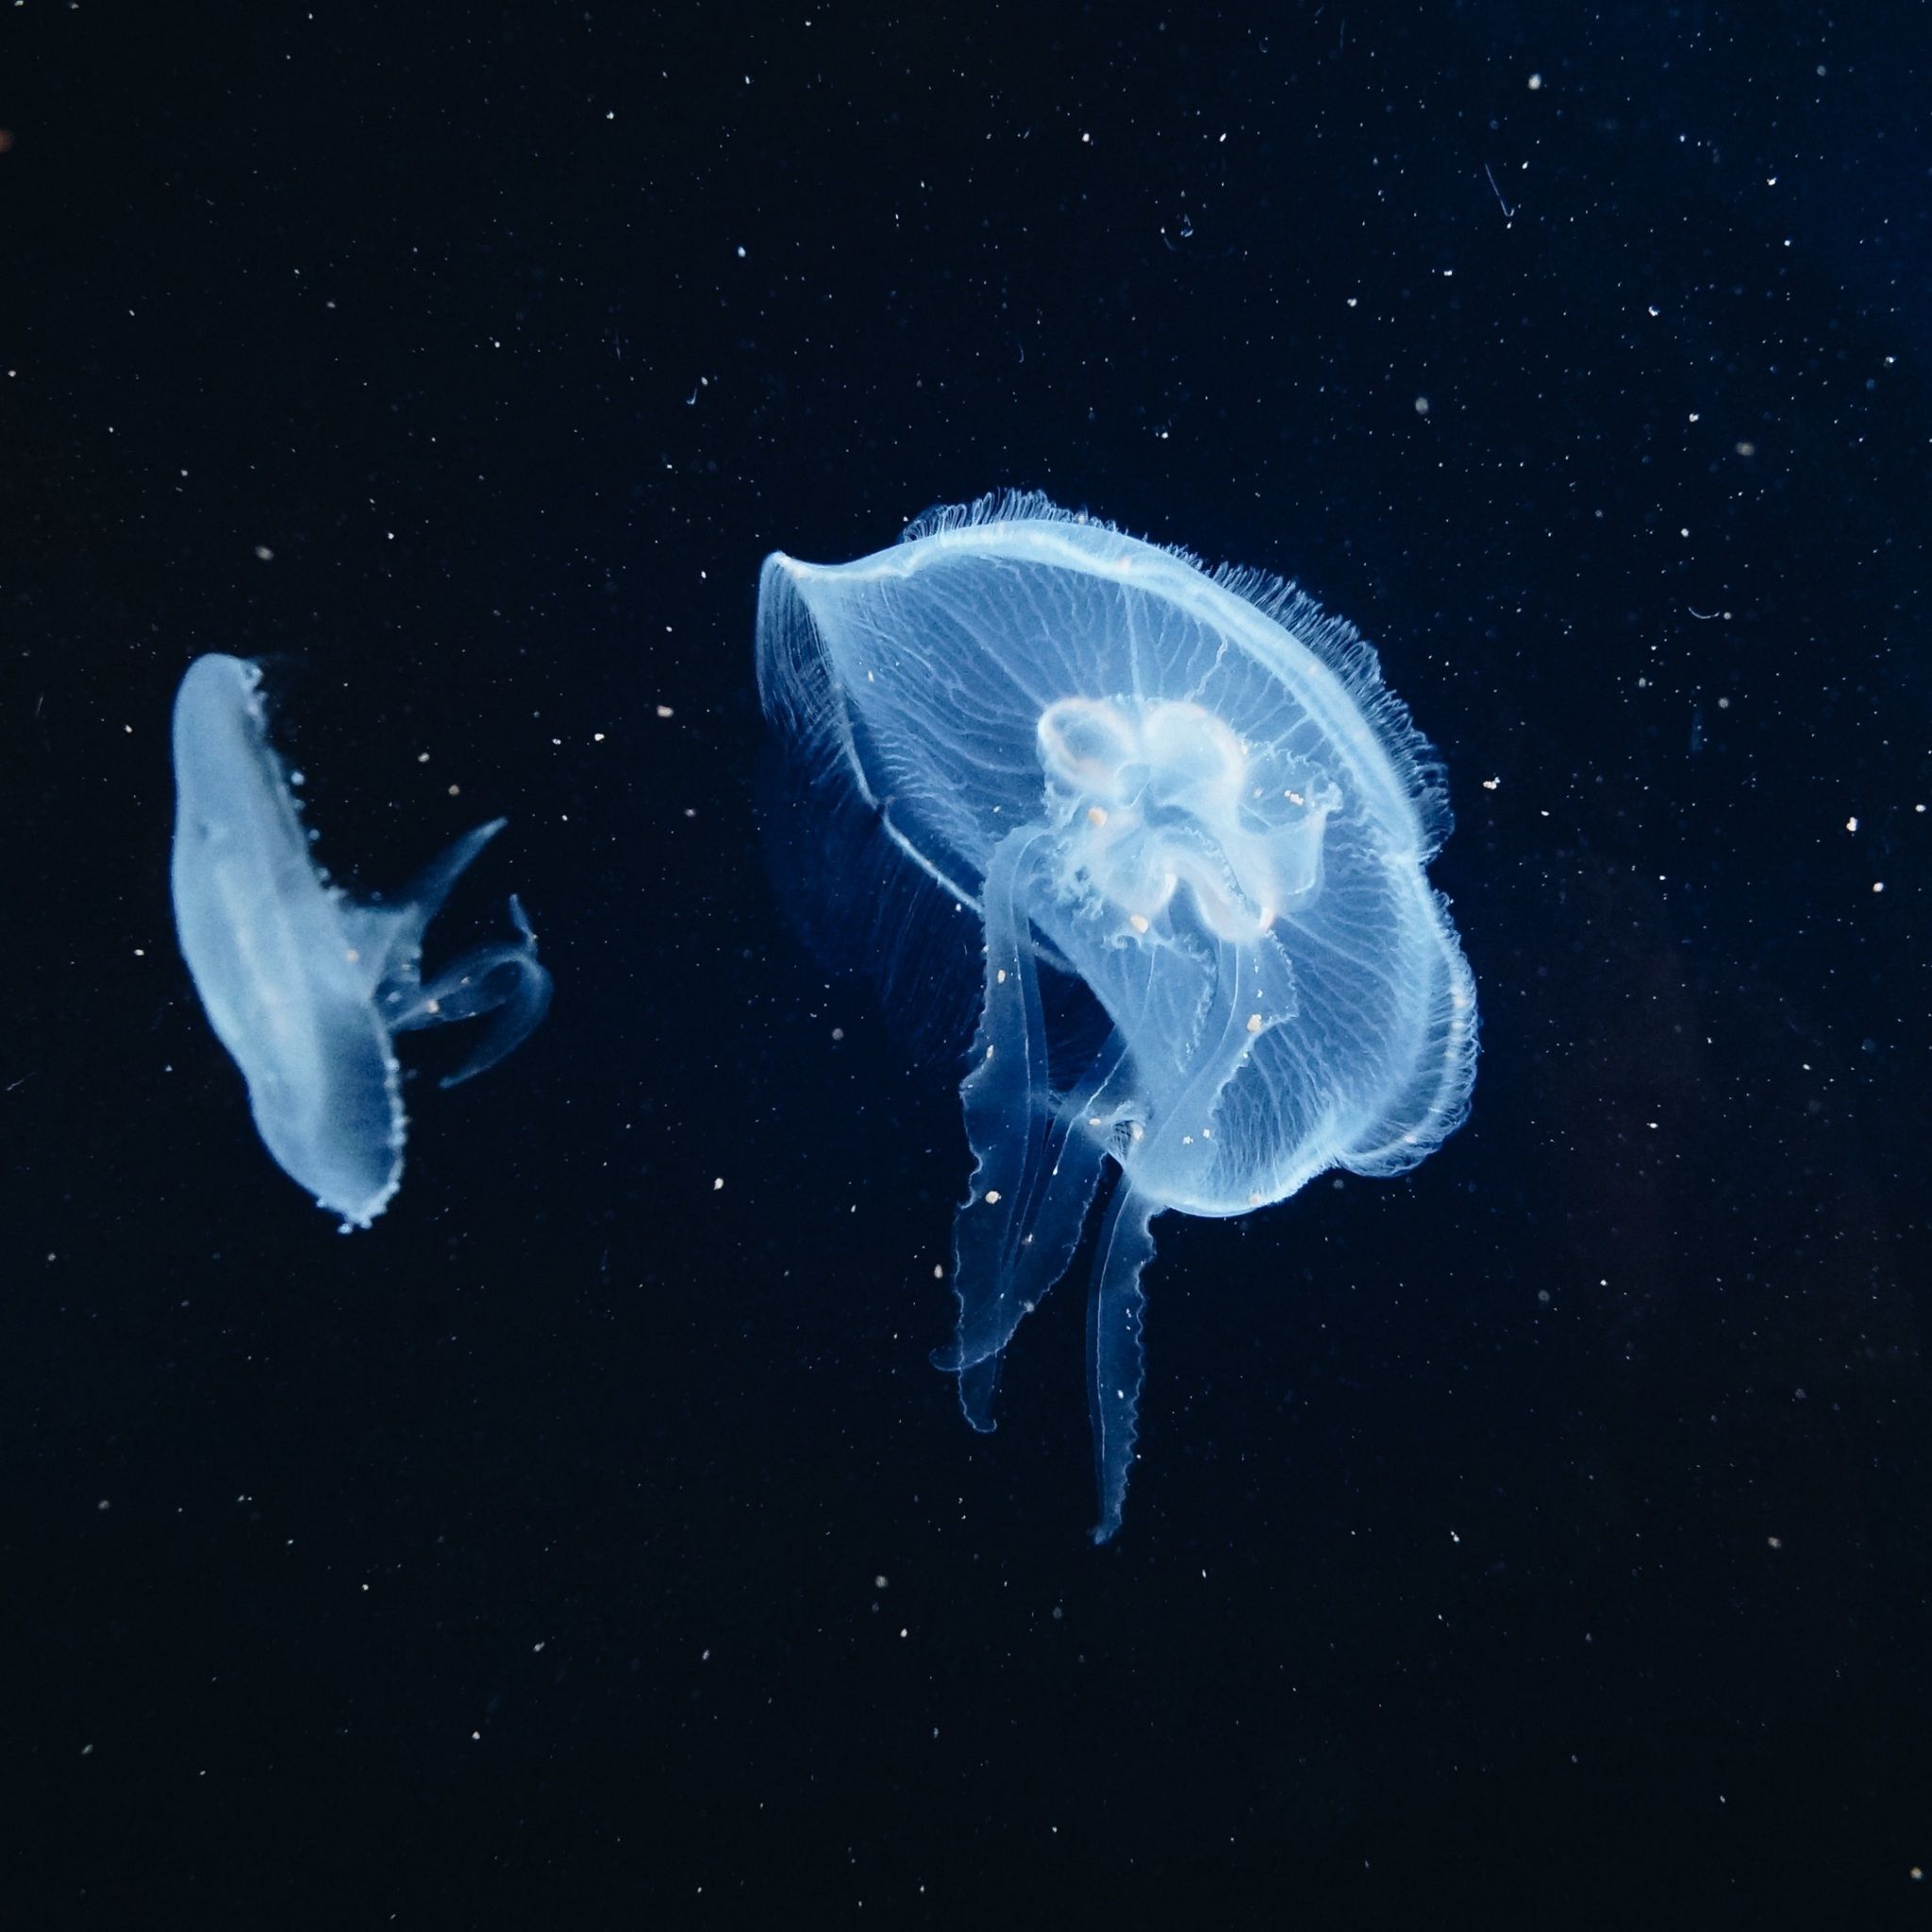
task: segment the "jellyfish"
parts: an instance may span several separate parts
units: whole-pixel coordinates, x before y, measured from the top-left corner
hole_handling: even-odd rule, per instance
[[[1160,1213],[1233,1217],[1285,1200],[1326,1169],[1389,1176],[1422,1161],[1464,1117],[1477,1054],[1474,989],[1445,902],[1424,874],[1449,825],[1441,768],[1356,631],[1280,578],[1202,564],[1029,493],[928,511],[890,549],[838,566],[772,555],[761,569],[756,646],[762,703],[824,824],[867,826],[874,861],[828,860],[814,882],[849,900],[840,919],[856,953],[925,1006],[944,1005],[939,985],[907,988],[906,950],[948,918],[970,917],[980,939],[977,1012],[959,1092],[974,1165],[953,1234],[958,1332],[932,1358],[957,1380],[966,1420],[990,1431],[1003,1355],[1020,1324],[1072,1264],[1108,1166],[1117,1171],[1093,1245],[1086,1354],[1102,1542],[1118,1530],[1135,1451],[1142,1372],[1142,1283]]]
[[[515,895],[508,906],[519,940],[475,947],[425,985],[420,974],[424,933],[457,879],[507,822],[499,817],[460,837],[399,895],[358,903],[318,874],[284,768],[269,742],[256,664],[215,653],[192,662],[176,695],[172,729],[176,807],[172,859],[173,900],[179,943],[212,1028],[243,1074],[259,1137],[280,1167],[349,1227],[368,1227],[400,1185],[406,1125],[393,1034],[496,1012],[467,1061],[440,1084],[448,1088],[497,1063],[540,1023],[550,1000],[551,977],[538,961],[535,935]]]

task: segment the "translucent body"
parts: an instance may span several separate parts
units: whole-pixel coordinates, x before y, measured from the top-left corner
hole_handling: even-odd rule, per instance
[[[550,998],[550,976],[538,962],[534,936],[514,896],[509,906],[521,941],[475,948],[426,987],[419,976],[423,934],[456,879],[506,822],[498,819],[465,834],[394,900],[358,905],[318,875],[284,770],[268,741],[256,666],[235,658],[209,654],[192,663],[177,693],[173,724],[176,808],[171,879],[178,940],[212,1027],[244,1075],[257,1129],[279,1166],[347,1224],[364,1227],[385,1208],[400,1182],[406,1124],[393,1033],[499,1010],[499,1017],[449,1086],[484,1070],[511,1051],[541,1019]]]
[[[1357,637],[1279,579],[1202,570],[1191,558],[1141,541],[1034,497],[997,497],[921,518],[895,548],[838,567],[771,557],[761,575],[758,650],[765,708],[793,742],[818,804],[874,813],[894,860],[975,914],[985,928],[981,1015],[961,1092],[975,1171],[956,1222],[957,1341],[934,1359],[958,1375],[967,1419],[989,1429],[1000,1357],[1017,1324],[1070,1265],[1108,1157],[1122,1170],[1098,1241],[1090,1304],[1091,1395],[1103,1541],[1118,1527],[1134,1449],[1142,1363],[1141,1278],[1162,1209],[1224,1217],[1283,1200],[1328,1167],[1391,1174],[1424,1158],[1461,1120],[1474,1071],[1474,990],[1445,908],[1424,871],[1448,824],[1435,763]],[[1099,1028],[1069,1023],[1068,981],[1089,992],[1106,1016]],[[879,924],[874,944],[905,943]]]

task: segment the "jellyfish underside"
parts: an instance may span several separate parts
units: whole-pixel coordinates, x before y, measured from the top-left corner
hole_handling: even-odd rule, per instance
[[[1089,1396],[1100,1514],[1093,1538],[1104,1542],[1118,1529],[1133,1457],[1143,1369],[1141,1274],[1156,1252],[1151,1224],[1166,1203],[1138,1187],[1128,1167],[1159,1170],[1161,1132],[1174,1121],[1207,1117],[1256,1037],[1238,1014],[1242,950],[1260,942],[1283,911],[1317,887],[1324,801],[1318,786],[1254,786],[1246,749],[1224,722],[1196,703],[1061,699],[1041,713],[1036,733],[1048,790],[1043,816],[1007,834],[995,848],[982,889],[986,966],[981,1018],[960,1095],[975,1170],[956,1224],[954,1276],[961,1310],[955,1343],[933,1353],[936,1366],[958,1375],[962,1410],[975,1430],[991,1432],[1002,1355],[1018,1325],[1072,1266],[1110,1151],[1126,1156],[1094,1248],[1088,1307]],[[1073,906],[1116,947],[1179,947],[1210,965],[1212,993],[1200,1010],[1182,1085],[1163,1110],[1136,1087],[1137,1058],[1118,1027],[1065,1091],[1056,1091],[1040,976],[1041,949],[1030,914],[1044,899]]]

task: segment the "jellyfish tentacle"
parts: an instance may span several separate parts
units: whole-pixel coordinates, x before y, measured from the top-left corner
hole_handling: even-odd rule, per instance
[[[1144,1372],[1142,1273],[1157,1250],[1151,1225],[1161,1206],[1140,1191],[1124,1170],[1105,1221],[1093,1267],[1089,1304],[1090,1409],[1100,1513],[1092,1534],[1095,1543],[1107,1542],[1119,1529],[1137,1441],[1140,1395]],[[1244,1031],[1239,1022],[1241,950],[1224,942],[1211,993],[1194,1052],[1199,1066],[1174,1104],[1155,1122],[1136,1158],[1158,1162],[1164,1144],[1188,1131],[1188,1123],[1209,1111],[1236,1063]]]
[[[961,1377],[961,1407],[975,1426],[990,1429],[1001,1357],[1018,1324],[1071,1267],[1100,1179],[1106,1142],[1091,1131],[1096,1109],[1108,1108],[1106,1091],[1129,1066],[1125,1043],[1117,1032],[1108,1039],[1078,1084],[1064,1096],[1046,1123],[1041,1158],[1034,1160],[1003,1226],[997,1275],[1003,1292],[991,1298],[974,1292],[974,1278],[956,1268],[961,1301],[960,1329],[954,1344],[932,1352],[934,1365]],[[955,1247],[961,1265],[970,1252],[976,1264],[985,1258],[979,1251]]]
[[[398,897],[399,904],[409,908],[417,935],[436,917],[454,885],[487,844],[508,824],[508,818],[499,817],[476,826],[455,841],[418,873]]]
[[[1142,1273],[1156,1252],[1151,1224],[1160,1208],[1123,1177],[1110,1202],[1097,1249],[1090,1291],[1088,1331],[1091,1417],[1100,1514],[1091,1535],[1096,1544],[1108,1541],[1120,1528],[1138,1433],[1138,1410],[1144,1368]]]
[[[937,1367],[958,1375],[962,1411],[975,1429],[991,1430],[1001,1353],[1019,1323],[1069,1266],[1099,1177],[1101,1152],[1087,1137],[1070,1134],[1069,1124],[1122,1058],[1101,1055],[1088,1079],[1057,1108],[1051,1108],[1046,1028],[1024,906],[1041,848],[1051,833],[1034,824],[1008,834],[994,850],[982,891],[986,939],[985,995],[972,1067],[960,1089],[968,1137],[976,1159],[968,1197],[956,1219],[954,1279],[960,1307],[955,1342],[933,1355]]]
[[[1047,1124],[1039,1119],[1034,1096],[1044,1088],[1046,1051],[1036,966],[1023,925],[1022,889],[1045,828],[1034,824],[1009,832],[993,849],[982,886],[985,958],[983,1004],[969,1071],[959,1090],[974,1167],[955,1224],[954,1281],[959,1307],[955,1346],[941,1365],[960,1374],[961,1407],[975,1429],[991,1428],[990,1407],[997,1378],[998,1336],[1009,1334],[1019,1316],[1009,1310],[1012,1284],[1007,1258],[1015,1217],[1024,1202],[1027,1165]]]
[[[469,950],[428,984],[414,983],[412,976],[383,991],[387,1025],[392,1034],[495,1013],[495,1018],[462,1066],[438,1083],[446,1090],[495,1066],[524,1041],[546,1014],[552,992],[551,975],[539,961],[536,936],[516,895],[510,895],[510,915],[520,934],[520,941],[491,943]]]

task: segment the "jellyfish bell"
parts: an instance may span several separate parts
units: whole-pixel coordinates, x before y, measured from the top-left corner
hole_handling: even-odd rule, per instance
[[[1357,635],[1281,579],[1220,572],[1033,496],[998,496],[922,517],[893,548],[842,566],[768,558],[760,582],[757,657],[762,699],[824,808],[869,813],[891,859],[929,888],[923,918],[967,908],[984,934],[979,1015],[959,1091],[975,1167],[955,1226],[956,1341],[934,1358],[958,1377],[967,1419],[991,1429],[1000,1357],[1019,1324],[1071,1264],[1108,1162],[1120,1170],[1096,1244],[1090,1301],[1090,1390],[1103,1541],[1117,1529],[1133,1457],[1141,1372],[1141,1279],[1161,1211],[1227,1217],[1287,1198],[1324,1169],[1391,1174],[1422,1160],[1461,1120],[1474,1072],[1474,986],[1446,908],[1424,870],[1449,825],[1440,767]],[[815,884],[828,895],[849,892],[847,924],[888,977],[915,919],[869,920],[879,884],[830,863]],[[1083,1000],[1102,1015],[1100,1026],[1067,1024]]]
[[[424,934],[459,875],[508,822],[497,818],[464,834],[398,895],[358,903],[318,874],[286,772],[269,741],[258,668],[250,661],[212,653],[191,664],[177,694],[172,725],[176,809],[170,877],[178,940],[210,1025],[243,1074],[257,1128],[275,1162],[348,1226],[368,1227],[400,1186],[406,1128],[394,1034],[492,1012],[497,1016],[447,1087],[494,1065],[534,1029],[547,1008],[552,982],[537,958],[535,936],[514,895],[508,904],[519,940],[474,948],[425,985],[421,971]]]

